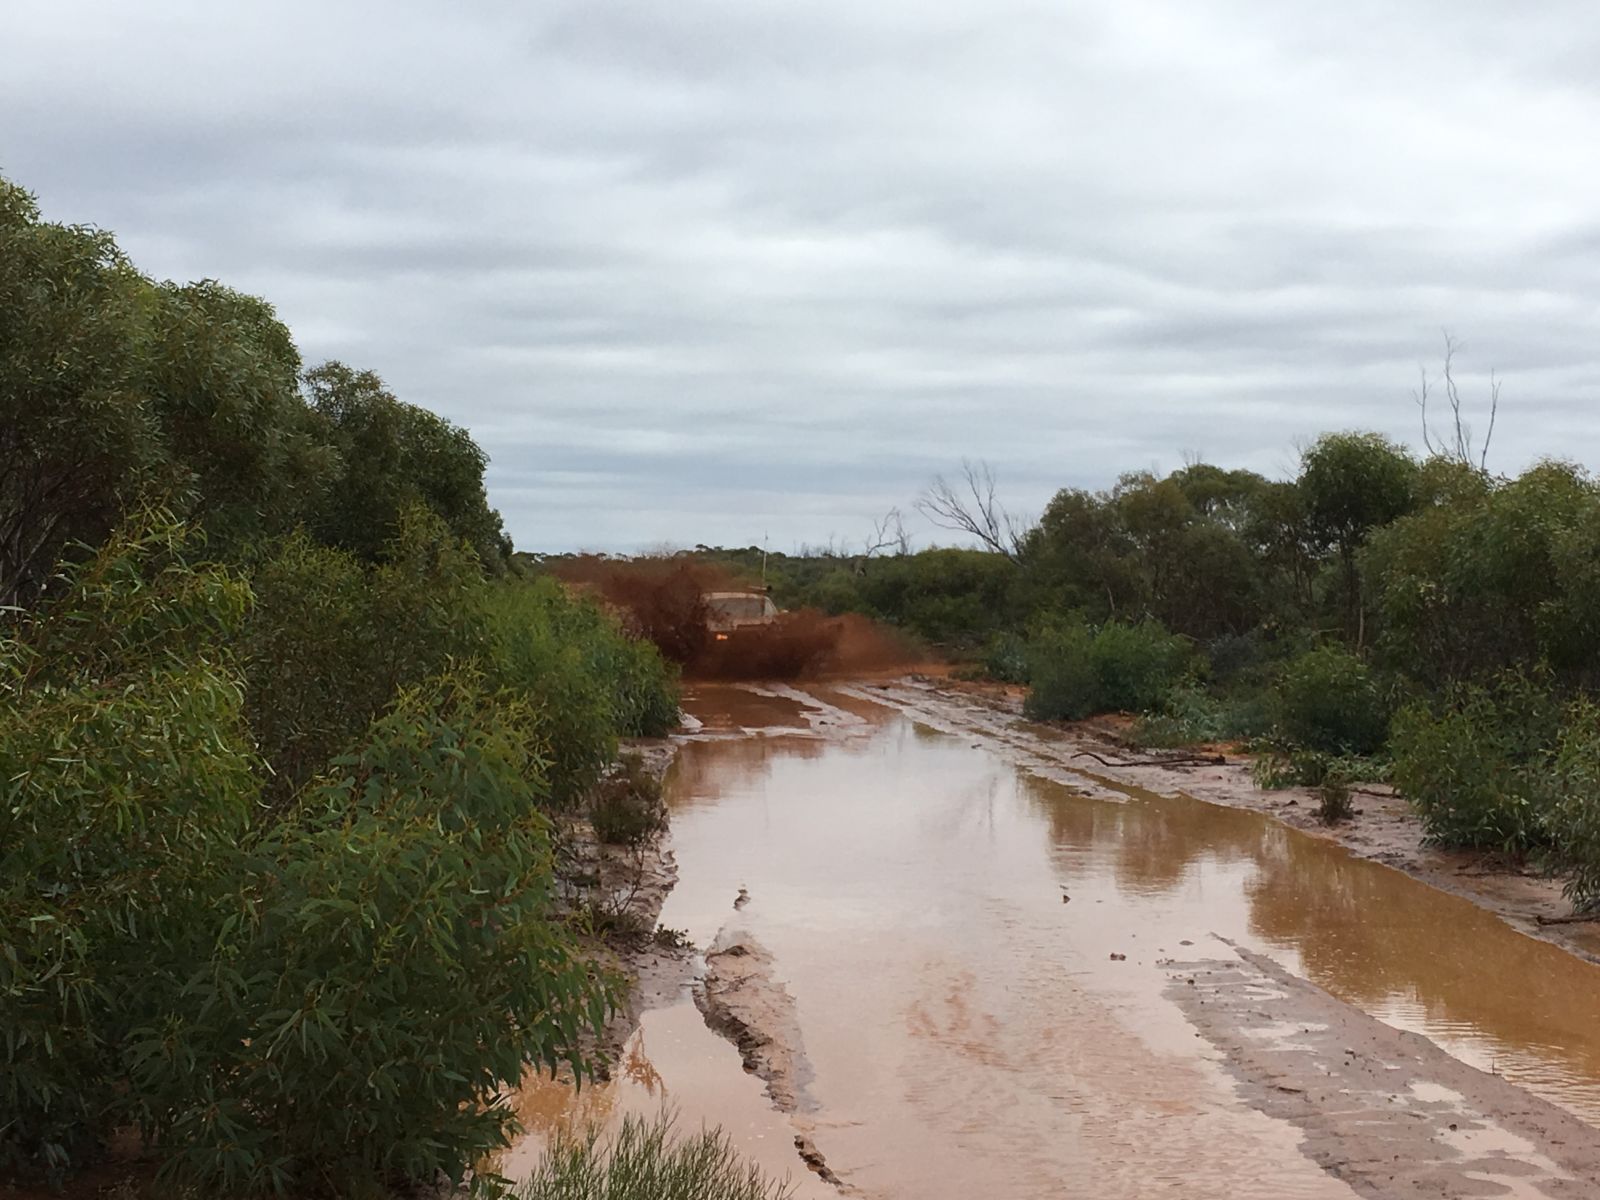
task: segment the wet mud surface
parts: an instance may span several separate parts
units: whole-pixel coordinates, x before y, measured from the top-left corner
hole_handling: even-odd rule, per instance
[[[1293,1123],[1306,1134],[1302,1150],[1365,1197],[1585,1197],[1600,1194],[1600,1139],[1591,1125],[1497,1076],[1469,1067],[1419,1035],[1391,1028],[1290,974],[1263,955],[1239,950],[1236,958],[1172,964],[1168,994],[1222,1054],[1245,1096],[1267,1113]]]
[[[811,1074],[793,998],[776,974],[774,958],[752,935],[736,928],[726,928],[706,954],[704,973],[695,995],[709,1026],[734,1042],[740,1052],[745,1069],[763,1079],[771,1103],[785,1114],[816,1107],[805,1089]]]
[[[1125,769],[1076,758],[1081,735],[1027,726],[1003,709],[915,683],[698,688],[686,701],[693,720],[667,781],[677,879],[660,916],[702,950],[655,981],[613,1080],[581,1094],[541,1082],[518,1098],[531,1137],[505,1165],[511,1176],[556,1129],[672,1105],[687,1124],[721,1123],[742,1150],[807,1196],[956,1197],[1270,1197],[1599,1195],[1600,968],[1515,929],[1489,909],[1279,820],[1275,802],[1224,767]]]

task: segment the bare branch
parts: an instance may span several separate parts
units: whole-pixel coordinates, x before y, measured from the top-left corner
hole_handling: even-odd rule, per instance
[[[1425,367],[1420,368],[1420,386],[1412,395],[1421,413],[1423,445],[1430,456],[1446,458],[1481,471],[1487,471],[1487,458],[1495,428],[1500,394],[1500,381],[1490,372],[1489,425],[1482,445],[1475,450],[1471,424],[1464,415],[1461,391],[1454,374],[1454,358],[1463,345],[1446,330],[1443,364],[1440,376],[1451,420],[1448,436],[1441,436],[1429,426],[1427,409],[1430,396],[1430,381]]]
[[[1486,460],[1493,437],[1497,416],[1501,387],[1501,383],[1496,377],[1492,369],[1490,375],[1490,409],[1488,429],[1483,443],[1479,460],[1479,471],[1486,471]]]
[[[1015,519],[996,498],[996,479],[988,462],[963,460],[961,479],[954,485],[942,475],[936,477],[915,504],[934,525],[973,536],[986,548],[1016,561],[1027,525]]]
[[[904,526],[902,513],[898,507],[891,507],[881,518],[874,522],[873,530],[864,547],[863,557],[872,558],[884,551],[891,550],[898,556],[909,554],[910,536]]]

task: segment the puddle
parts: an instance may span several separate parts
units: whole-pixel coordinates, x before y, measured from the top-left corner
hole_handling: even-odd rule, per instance
[[[1178,1008],[1163,997],[1170,962],[1226,955],[1213,932],[1260,951],[1385,1021],[1422,1032],[1474,1064],[1493,1069],[1592,1120],[1600,1118],[1600,969],[1514,932],[1486,911],[1252,813],[1150,794],[1099,800],[852,695],[817,688],[826,705],[808,708],[802,693],[702,688],[688,703],[709,736],[687,743],[667,783],[679,877],[661,919],[706,947],[730,918],[741,887],[750,895],[738,918],[771,952],[802,1027],[816,1111],[799,1118],[775,1112],[730,1045],[708,1032],[690,1002],[648,1014],[618,1080],[577,1103],[592,1118],[674,1102],[686,1124],[722,1123],[755,1159],[823,1187],[796,1166],[793,1135],[811,1135],[833,1169],[862,1195],[890,1197],[1137,1197],[1179,1188],[1187,1195],[1245,1198],[1348,1197],[1354,1193],[1301,1155],[1297,1131],[1243,1105]],[[558,1090],[533,1101],[528,1124],[543,1135],[575,1111]],[[784,730],[771,736],[726,737],[735,729]]]

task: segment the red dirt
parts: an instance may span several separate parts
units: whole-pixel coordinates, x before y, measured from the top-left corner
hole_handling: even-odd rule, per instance
[[[556,572],[563,582],[594,593],[619,614],[630,633],[654,642],[665,657],[681,665],[687,678],[706,680],[792,680],[867,675],[918,664],[922,657],[899,635],[856,613],[832,618],[813,608],[781,613],[771,624],[744,628],[720,640],[708,631],[705,592],[748,589],[752,586],[721,567],[685,558],[615,560],[599,558],[580,558],[561,563]]]

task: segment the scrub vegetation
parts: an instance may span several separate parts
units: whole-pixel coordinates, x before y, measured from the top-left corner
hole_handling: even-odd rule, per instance
[[[597,604],[518,570],[483,484],[485,457],[467,432],[392,395],[375,375],[332,363],[307,369],[269,305],[211,282],[177,287],[140,275],[103,231],[46,222],[27,193],[0,180],[0,750],[0,1178],[59,1182],[101,1157],[115,1133],[137,1132],[171,1195],[373,1197],[464,1178],[515,1126],[495,1098],[532,1068],[590,1071],[585,1049],[619,997],[554,878],[556,823],[587,804],[627,736],[662,733],[676,722],[676,672]]]
[[[759,1169],[742,1161],[721,1132],[707,1129],[693,1135],[677,1135],[671,1117],[663,1115],[649,1122],[629,1114],[610,1137],[595,1133],[559,1140],[546,1155],[534,1177],[518,1190],[518,1200],[786,1200],[793,1190],[784,1183],[767,1178]]]
[[[1071,720],[1119,710],[1137,716],[1132,736],[1156,747],[1237,741],[1258,752],[1257,777],[1266,785],[1302,784],[1319,789],[1329,819],[1346,816],[1351,784],[1390,780],[1410,799],[1436,842],[1526,855],[1566,874],[1570,898],[1581,908],[1600,906],[1600,695],[1600,484],[1579,464],[1548,459],[1511,478],[1491,473],[1448,365],[1446,437],[1427,423],[1422,455],[1372,432],[1326,433],[1303,450],[1298,477],[1282,481],[1196,462],[1165,476],[1128,473],[1108,491],[1062,490],[1034,523],[1016,523],[999,504],[988,468],[969,466],[956,486],[939,481],[923,499],[924,511],[980,547],[910,552],[903,539],[870,538],[864,551],[764,555],[760,549],[698,549],[696,556],[751,575],[763,563],[778,604],[866,614],[939,648],[971,676],[1025,686],[1028,716]]]

